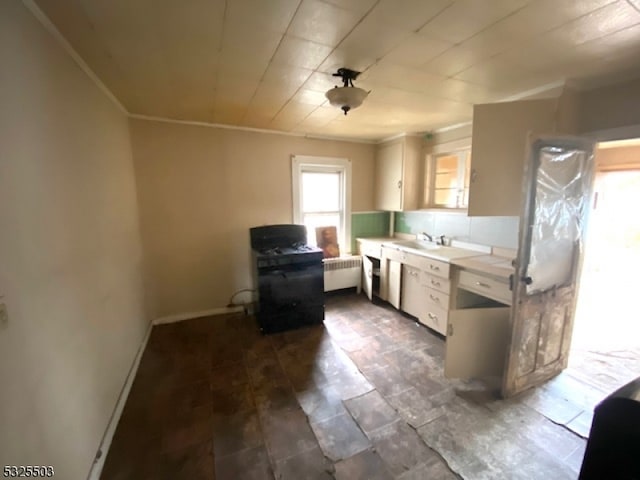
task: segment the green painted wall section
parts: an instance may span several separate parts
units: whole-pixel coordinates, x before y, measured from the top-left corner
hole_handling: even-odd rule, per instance
[[[366,212],[362,213],[352,213],[352,220],[351,233],[352,241],[351,250],[354,254],[356,251],[356,243],[355,239],[359,237],[379,237],[388,235],[390,223],[390,216],[389,212]]]

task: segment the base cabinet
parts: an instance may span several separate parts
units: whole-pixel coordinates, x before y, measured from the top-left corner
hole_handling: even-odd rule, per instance
[[[400,309],[401,303],[401,292],[402,270],[402,264],[397,261],[387,259],[386,264],[386,300],[393,306],[398,309]]]
[[[502,377],[504,373],[506,355],[511,333],[510,319],[511,315],[510,298],[510,290],[505,280],[477,273],[457,269],[453,274],[452,308],[449,312],[446,336],[444,373],[447,378],[471,378]]]
[[[424,295],[422,291],[421,271],[414,267],[404,265],[402,266],[401,297],[400,309],[405,312],[415,317],[419,317],[421,315],[425,305]]]
[[[381,260],[381,242],[361,240],[359,238],[358,243],[358,252],[362,257],[362,287],[365,294],[369,300],[373,300],[373,296],[382,297]]]
[[[363,255],[362,258],[362,284],[363,290],[368,299],[372,300],[374,291],[373,282],[374,277],[373,272],[374,266],[373,261],[370,257]]]
[[[510,331],[509,321],[510,315],[510,307],[496,307],[492,308],[474,308],[455,310],[449,312],[445,351],[445,376],[451,378],[476,378],[496,376],[502,376],[504,368],[505,357]]]
[[[423,256],[388,247],[383,247],[383,262],[386,267],[385,275],[387,288],[387,301],[395,307],[415,317],[423,324],[445,336],[449,306],[449,290],[451,286],[450,276],[450,264]]]
[[[419,322],[434,330],[442,335],[446,335],[447,325],[449,314],[449,310],[433,304],[434,303],[427,303],[425,308],[418,317]]]

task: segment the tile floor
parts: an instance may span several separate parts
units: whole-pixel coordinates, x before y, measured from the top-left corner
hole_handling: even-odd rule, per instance
[[[483,383],[446,380],[443,375],[444,340],[388,306],[372,304],[361,295],[350,294],[328,297],[325,325],[261,337],[253,319],[239,314],[204,318],[154,327],[108,454],[102,476],[104,480],[127,479],[346,479],[576,479],[580,467],[594,404],[607,394],[567,371],[544,386],[508,400],[499,400]]]

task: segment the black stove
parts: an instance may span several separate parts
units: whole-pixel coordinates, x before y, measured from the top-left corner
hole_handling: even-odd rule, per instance
[[[305,245],[301,246],[275,247],[266,249],[258,250],[256,254],[256,259],[258,268],[282,265],[291,265],[301,263],[318,262],[322,263],[323,254],[323,250]]]
[[[256,314],[261,330],[266,334],[295,328],[305,325],[320,323],[324,320],[324,286],[323,253],[321,249],[307,245],[306,227],[302,225],[287,225],[258,226],[250,229],[250,233],[254,270],[254,280],[258,293],[258,302]]]

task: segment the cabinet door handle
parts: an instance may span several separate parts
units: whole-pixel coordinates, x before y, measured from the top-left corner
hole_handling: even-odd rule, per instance
[[[492,287],[488,284],[483,282],[478,281],[477,280],[476,285],[481,287],[490,289]]]
[[[397,188],[399,188],[399,190],[402,186],[402,182],[400,179],[397,183]]]
[[[437,281],[433,280],[431,280],[431,284],[435,286],[440,287],[441,285],[441,283]]]
[[[440,268],[439,267],[432,264],[430,264],[430,269],[436,271],[440,271]]]
[[[428,312],[428,317],[432,320],[437,321],[438,319],[437,315],[433,314],[430,312]]]
[[[431,299],[432,300],[439,303],[440,301],[440,299],[439,298],[434,296],[434,295],[431,294],[429,295]]]
[[[473,184],[477,179],[478,173],[476,169],[472,169],[471,172],[470,176],[470,180]]]

